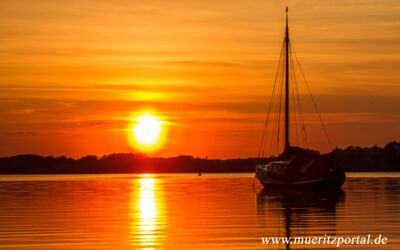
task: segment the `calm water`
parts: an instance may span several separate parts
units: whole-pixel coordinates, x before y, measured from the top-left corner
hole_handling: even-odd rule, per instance
[[[260,236],[319,236],[324,234],[341,236],[374,235],[382,234],[389,238],[388,244],[381,246],[346,246],[341,248],[374,249],[400,249],[400,174],[348,174],[349,177],[343,189],[346,194],[289,193],[267,192],[252,188],[253,179],[251,174],[220,174],[197,176],[193,174],[181,175],[84,175],[42,176],[0,176],[0,249],[213,249],[286,249],[285,245],[263,245]],[[309,246],[291,245],[290,249],[326,248],[335,246]]]

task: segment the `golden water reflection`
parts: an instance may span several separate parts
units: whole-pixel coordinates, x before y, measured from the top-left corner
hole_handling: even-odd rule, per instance
[[[164,204],[162,200],[162,191],[159,187],[159,179],[155,179],[153,175],[143,175],[141,178],[132,180],[131,209],[131,245],[136,247],[141,245],[141,249],[152,250],[156,247],[162,245],[162,235],[164,231],[165,220],[164,213]]]
[[[233,250],[286,249],[285,245],[263,245],[260,236],[319,236],[324,235],[349,236],[370,234],[375,237],[380,233],[389,238],[389,244],[379,246],[379,249],[400,249],[400,217],[400,174],[390,173],[387,177],[370,172],[369,176],[349,176],[344,186],[345,196],[296,191],[283,193],[270,190],[255,192],[252,188],[253,176],[249,174],[205,174],[200,177],[194,174],[164,175],[97,175],[0,176],[0,249],[25,249],[34,250],[51,249],[62,250],[77,249],[82,250],[105,249],[136,249],[197,250],[206,249]],[[290,249],[326,249],[328,245],[290,245]],[[378,249],[375,245],[368,246],[364,245],[362,250],[373,250]],[[360,249],[361,246],[349,245],[345,249]]]

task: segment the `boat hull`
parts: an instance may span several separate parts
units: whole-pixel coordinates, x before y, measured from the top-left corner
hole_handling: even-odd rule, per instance
[[[343,169],[336,166],[333,153],[318,155],[307,154],[301,150],[297,150],[295,153],[290,155],[289,160],[274,161],[264,165],[256,165],[256,177],[265,188],[294,189],[312,189],[316,190],[321,189],[340,189],[346,179],[345,173]]]
[[[344,174],[343,175],[338,173],[336,174],[333,173],[332,176],[317,178],[306,180],[301,180],[290,182],[278,182],[272,179],[263,179],[259,180],[262,185],[267,189],[278,189],[299,190],[297,189],[306,190],[317,190],[324,189],[322,190],[333,189],[337,189],[339,190],[345,181],[346,178]]]

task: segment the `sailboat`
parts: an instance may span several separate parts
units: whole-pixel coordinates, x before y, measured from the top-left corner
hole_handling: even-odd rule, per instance
[[[335,189],[340,189],[346,178],[344,170],[336,164],[334,152],[321,154],[318,151],[307,149],[305,142],[306,141],[304,119],[303,115],[292,114],[294,123],[290,120],[291,114],[291,101],[295,113],[296,111],[296,104],[298,104],[297,111],[301,112],[301,103],[296,79],[295,60],[296,59],[310,95],[328,140],[329,138],[322,120],[303,73],[299,64],[289,37],[288,16],[288,9],[286,6],[286,22],[285,35],[273,90],[267,111],[267,116],[266,120],[258,158],[263,159],[267,139],[271,137],[267,133],[278,133],[278,140],[270,142],[270,147],[277,147],[280,142],[280,124],[283,123],[284,127],[284,136],[283,151],[273,161],[266,163],[257,163],[255,170],[256,174],[255,176],[264,187],[292,189],[313,189],[317,190],[322,188]],[[300,145],[291,145],[290,140],[290,126],[295,126],[296,140],[300,139],[296,136],[301,133],[303,140],[303,147]],[[281,106],[284,106],[284,119],[281,121]],[[281,79],[281,85],[276,88],[277,80]],[[295,123],[299,123],[301,127],[299,132]],[[294,53],[295,59],[292,58]]]

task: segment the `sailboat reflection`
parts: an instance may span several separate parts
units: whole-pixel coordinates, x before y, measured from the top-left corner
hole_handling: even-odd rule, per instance
[[[134,180],[136,188],[132,191],[135,198],[131,199],[137,202],[131,205],[132,211],[131,215],[132,219],[132,232],[131,232],[133,240],[132,245],[136,247],[140,245],[143,249],[150,250],[154,249],[161,244],[160,233],[164,224],[163,222],[164,216],[162,216],[163,210],[162,203],[160,200],[161,195],[156,188],[156,185],[158,180],[148,175],[142,176],[142,178]],[[137,181],[139,185],[137,189]]]
[[[316,236],[335,235],[336,223],[336,206],[344,201],[345,193],[341,190],[330,192],[299,191],[281,190],[271,190],[263,189],[257,195],[257,212],[259,220],[264,228],[265,233],[264,237],[293,237]],[[290,249],[290,244],[281,244],[286,246],[286,249]],[[304,248],[304,245],[294,245],[294,247]],[[314,245],[313,248],[318,248],[318,245]]]

